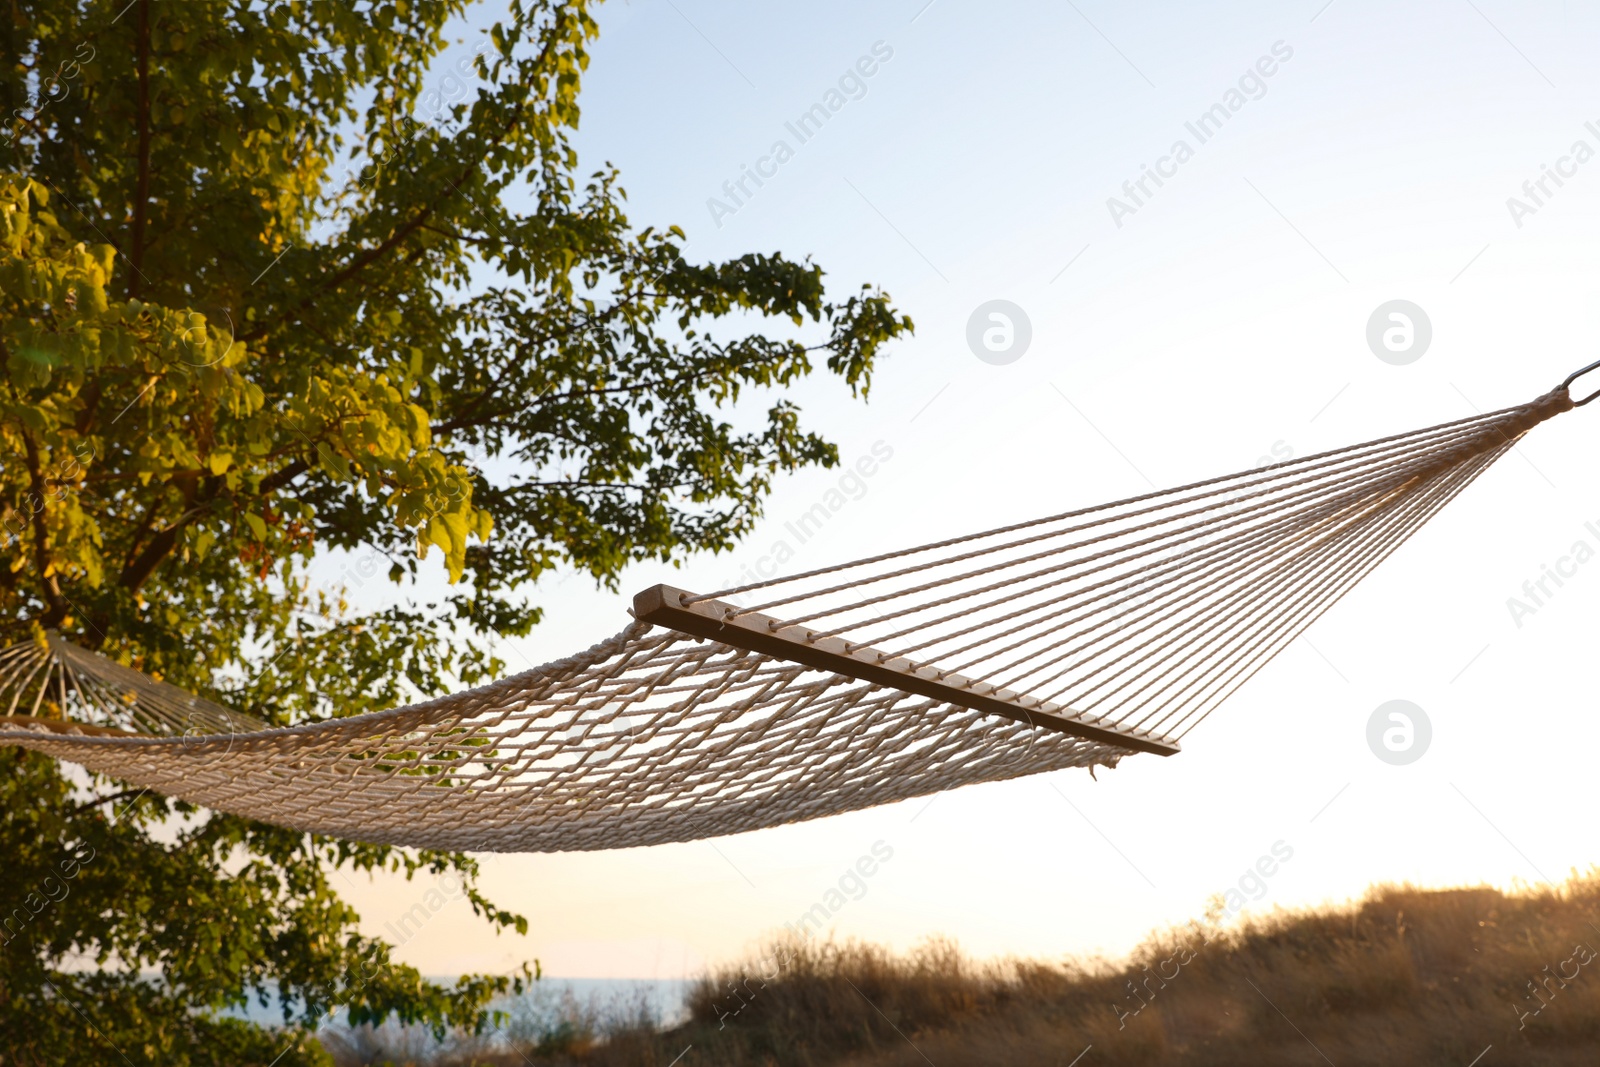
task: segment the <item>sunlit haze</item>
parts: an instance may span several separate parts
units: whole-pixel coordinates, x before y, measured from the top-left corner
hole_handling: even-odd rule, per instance
[[[711,593],[754,573],[789,573],[1278,461],[1530,400],[1596,357],[1600,307],[1600,96],[1590,90],[1600,11],[1570,4],[1174,3],[814,3],[790,5],[638,0],[605,5],[582,96],[584,166],[618,165],[635,226],[682,226],[695,261],[774,251],[819,262],[838,296],[866,281],[884,286],[917,329],[887,354],[865,404],[822,375],[791,396],[839,447],[842,466],[780,480],[761,528],[733,553],[629,571],[618,594],[577,576],[541,588],[546,623],[500,650],[511,671],[568,655],[623,628],[633,592],[659,581]],[[1190,735],[1177,756],[1134,755],[1109,772],[1062,771],[770,830],[685,844],[587,854],[482,856],[486,894],[531,919],[527,937],[491,935],[463,901],[427,880],[345,884],[368,932],[399,942],[398,956],[430,975],[505,969],[537,956],[547,973],[573,977],[679,977],[739,954],[824,901],[835,933],[905,947],[944,934],[976,956],[1126,955],[1147,931],[1202,915],[1211,896],[1238,888],[1254,910],[1346,899],[1381,881],[1441,885],[1557,881],[1600,858],[1583,821],[1599,732],[1592,665],[1600,591],[1600,413],[1586,408],[1542,425]],[[1392,765],[1368,747],[1368,719],[1392,699],[1422,708],[1432,732],[1420,759]],[[979,358],[968,338],[973,312],[996,299],[1022,310],[1032,337],[1013,361]],[[1432,335],[1412,362],[1378,358],[1368,321],[1391,300],[1415,304]],[[462,55],[498,13],[493,0],[460,29]],[[351,599],[388,595],[368,581]]]

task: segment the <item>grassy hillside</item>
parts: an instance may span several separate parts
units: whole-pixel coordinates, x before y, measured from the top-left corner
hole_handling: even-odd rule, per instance
[[[625,1020],[609,1027],[583,1011],[518,1042],[519,1048],[461,1045],[431,1062],[639,1067],[716,1065],[914,1067],[978,1064],[1008,1067],[1319,1065],[1440,1064],[1537,1067],[1596,1063],[1600,1032],[1600,875],[1590,874],[1561,886],[1506,894],[1487,888],[1436,891],[1384,886],[1354,906],[1249,919],[1223,928],[1203,923],[1154,935],[1121,966],[1033,962],[975,963],[940,941],[902,957],[870,945],[813,941],[773,943],[763,955],[706,977],[691,996],[691,1021],[661,1034]]]

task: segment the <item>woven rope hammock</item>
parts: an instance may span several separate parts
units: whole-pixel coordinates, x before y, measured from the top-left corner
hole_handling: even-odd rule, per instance
[[[699,839],[849,811],[962,786],[1070,767],[1112,766],[1131,752],[1175,753],[1183,736],[1539,422],[1575,406],[1567,388],[1587,367],[1535,402],[1303,459],[727,591],[717,599],[659,585],[636,596],[632,625],[586,652],[470,691],[388,711],[274,730],[55,637],[0,651],[0,744],[23,746],[207,807],[312,832],[403,845],[487,851],[595,850]]]

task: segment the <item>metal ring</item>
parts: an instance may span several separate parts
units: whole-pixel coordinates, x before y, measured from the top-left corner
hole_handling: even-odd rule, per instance
[[[1578,378],[1600,367],[1600,361],[1596,361],[1574,372],[1560,385],[1564,391]],[[1574,407],[1583,406],[1600,396],[1600,389],[1596,391],[1583,399],[1573,402]]]

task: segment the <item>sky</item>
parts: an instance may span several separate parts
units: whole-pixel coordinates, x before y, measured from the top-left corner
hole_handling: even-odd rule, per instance
[[[916,322],[915,337],[892,345],[865,404],[823,380],[793,394],[847,462],[886,448],[891,455],[789,565],[791,572],[1145,492],[1524,402],[1597,357],[1600,177],[1599,10],[1566,4],[1465,0],[1380,5],[1367,0],[1213,4],[925,0],[790,4],[638,0],[602,6],[577,141],[585,167],[619,166],[635,224],[684,227],[689,258],[708,262],[753,251],[815,257],[837,295],[875,282]],[[1242,885],[1252,911],[1353,899],[1374,884],[1554,883],[1600,860],[1587,820],[1598,725],[1590,667],[1600,598],[1600,483],[1593,471],[1600,408],[1567,413],[1538,429],[1184,740],[1179,756],[1133,756],[1110,772],[1063,771],[712,841],[596,853],[481,856],[485,890],[532,923],[527,938],[491,935],[456,894],[398,939],[392,924],[434,884],[354,879],[346,887],[369,932],[400,940],[399,957],[434,975],[505,969],[536,956],[550,975],[674,979],[746,953],[823,898],[862,855],[890,855],[834,918],[834,933],[908,949],[929,936],[948,936],[977,957],[1126,957],[1149,931],[1202,916],[1211,897]],[[515,671],[569,654],[623,628],[632,592],[660,581],[703,592],[733,584],[841,475],[819,469],[780,482],[763,527],[733,554],[629,571],[619,596],[574,577],[541,590],[548,622],[501,652]],[[1413,759],[1390,763],[1369,746],[1369,723],[1389,701],[1409,701]],[[838,109],[803,142],[786,125],[831,98]],[[758,166],[770,176],[733,198],[724,188]],[[1270,877],[1250,877],[1260,857],[1287,853]],[[987,319],[989,302],[1004,301],[1009,324]]]

